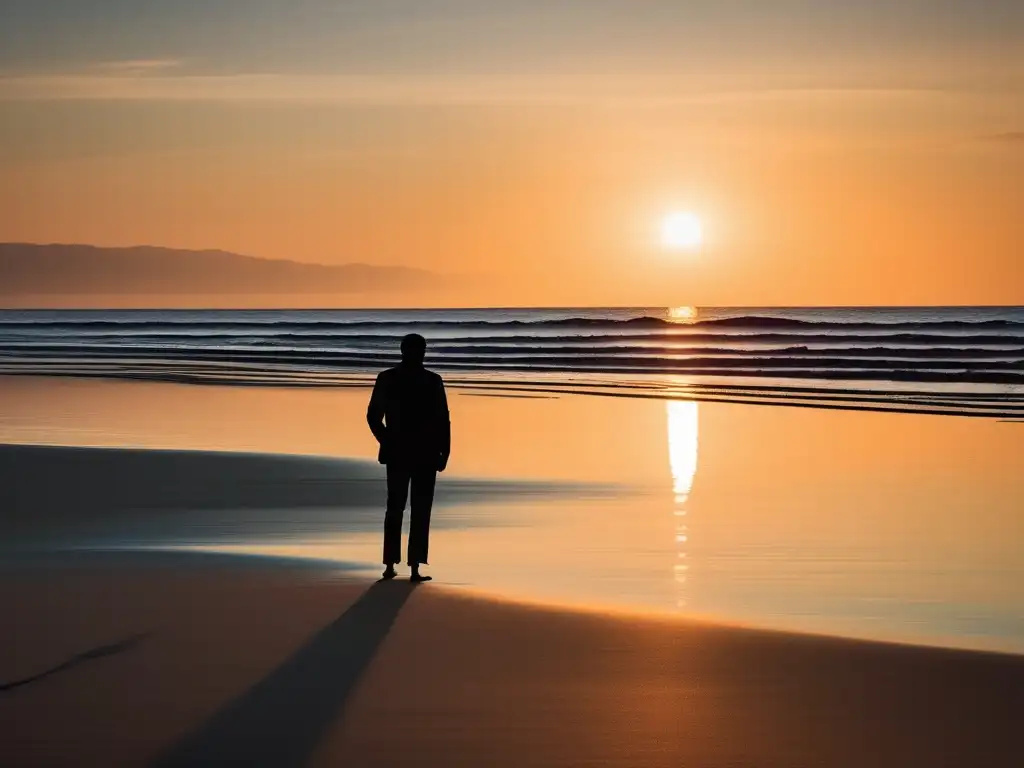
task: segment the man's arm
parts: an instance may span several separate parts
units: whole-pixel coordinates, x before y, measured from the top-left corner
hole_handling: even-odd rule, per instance
[[[384,403],[385,399],[384,388],[384,384],[382,381],[382,375],[378,375],[373,390],[369,403],[367,411],[367,422],[371,431],[378,442],[382,445],[386,439],[387,431],[384,421],[385,411]]]
[[[443,381],[438,379],[439,391],[438,414],[440,433],[440,454],[439,471],[444,471],[447,465],[450,456],[451,448],[451,432],[450,415]]]

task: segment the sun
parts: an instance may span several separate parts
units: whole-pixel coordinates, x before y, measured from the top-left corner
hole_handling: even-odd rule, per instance
[[[687,211],[673,211],[663,218],[661,229],[661,242],[664,247],[671,250],[693,250],[699,247],[703,242],[703,228],[701,220],[695,213]]]

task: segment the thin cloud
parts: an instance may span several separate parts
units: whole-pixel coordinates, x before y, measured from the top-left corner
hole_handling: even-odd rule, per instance
[[[266,101],[328,103],[333,102],[371,105],[547,102],[560,103],[574,98],[572,92],[563,85],[554,82],[538,83],[533,79],[496,81],[486,77],[455,77],[249,74],[181,76],[150,72],[121,70],[108,75],[84,74],[0,78],[0,100],[114,100],[139,101]]]
[[[132,73],[139,74],[143,73],[160,72],[181,67],[183,62],[177,59],[155,59],[142,59],[118,60],[102,62],[96,66],[98,70],[122,74]]]
[[[1024,131],[1011,131],[991,135],[986,138],[1001,143],[1018,144],[1024,145]]]
[[[592,75],[500,75],[484,74],[320,75],[274,74],[188,75],[172,71],[183,64],[179,61],[155,59],[106,63],[102,72],[0,77],[0,101],[34,100],[177,101],[348,103],[366,105],[583,105],[620,104],[653,105],[754,98],[777,99],[800,95],[827,98],[837,96],[866,97],[924,95],[935,93],[931,88],[902,88],[802,83],[787,87],[755,77],[665,76],[635,73]]]

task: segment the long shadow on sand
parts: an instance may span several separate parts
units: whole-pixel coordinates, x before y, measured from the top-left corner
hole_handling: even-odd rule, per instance
[[[296,766],[307,764],[322,737],[341,712],[415,586],[407,582],[377,582],[334,622],[321,631],[273,672],[156,760],[153,765],[164,768],[204,765]]]

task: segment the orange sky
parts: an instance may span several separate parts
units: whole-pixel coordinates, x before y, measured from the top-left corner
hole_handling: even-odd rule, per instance
[[[59,56],[40,62],[24,45],[0,61],[0,240],[224,249],[252,255],[336,263],[406,264],[458,276],[459,288],[409,299],[422,305],[703,305],[1024,303],[1024,12],[997,1],[991,18],[973,16],[970,4],[950,3],[944,19],[909,1],[856,18],[843,4],[786,2],[744,25],[707,2],[694,30],[665,3],[639,2],[635,23],[622,3],[566,4],[564,16],[531,3],[486,2],[467,18],[454,0],[440,3],[434,17],[385,19],[364,8],[362,37],[345,38],[347,26],[310,1],[308,24],[340,25],[313,45],[277,17],[211,17],[238,37],[217,54],[187,48],[180,25],[203,19],[157,13],[121,18],[110,0],[91,0],[122,34],[109,40],[53,30]],[[697,254],[667,253],[657,242],[659,220],[672,209],[694,210],[703,218],[707,241]],[[48,29],[20,0],[13,20],[29,38]],[[278,46],[257,60],[260,23],[275,31]],[[700,36],[702,26],[732,36],[709,42]],[[261,0],[260,14],[281,4]],[[547,30],[536,43],[529,30]]]

